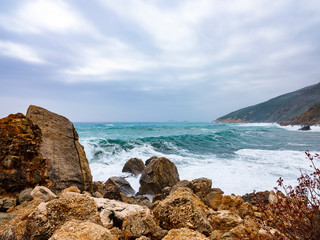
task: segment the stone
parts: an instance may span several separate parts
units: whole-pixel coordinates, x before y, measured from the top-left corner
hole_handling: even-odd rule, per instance
[[[32,121],[19,112],[18,114],[12,114],[5,118],[0,119],[0,195],[3,197],[8,196],[17,197],[21,191],[27,188],[32,188],[39,184],[46,186],[50,186],[49,175],[48,176],[49,166],[47,160],[43,158],[40,151],[41,135],[41,131]]]
[[[127,215],[124,219],[122,225],[122,231],[124,235],[125,239],[131,239],[141,237],[142,235],[146,236],[148,235],[152,235],[155,231],[157,226],[155,221],[154,220],[153,216],[145,211],[141,211],[130,215]]]
[[[242,223],[243,221],[239,215],[228,210],[223,210],[219,211],[214,211],[211,217],[211,224],[213,229],[215,229],[223,231],[228,231]]]
[[[197,231],[207,236],[209,236],[212,230],[210,221],[210,216],[211,212],[207,206],[193,193],[191,189],[187,188],[178,188],[165,199],[161,201],[154,207],[153,212],[154,216],[159,222],[161,227],[165,229],[169,230],[173,228],[181,228],[186,227]]]
[[[33,200],[33,196],[32,198],[31,193],[33,189],[32,188],[28,188],[20,192],[18,199],[20,204],[26,201],[29,201]]]
[[[256,203],[262,201],[265,203],[268,203],[268,199],[269,197],[270,191],[263,191],[265,192],[249,193],[248,193],[242,196],[242,198],[245,202],[249,202],[250,204],[254,205],[258,204]]]
[[[304,126],[298,129],[298,130],[303,131],[307,131],[311,130],[310,126],[309,125],[305,125],[307,126]]]
[[[2,225],[4,223],[9,221],[15,217],[15,214],[11,213],[6,213],[0,212],[0,225]]]
[[[209,240],[206,236],[196,231],[186,228],[181,228],[179,229],[171,229],[168,233],[163,239],[164,240]]]
[[[90,192],[92,191],[92,177],[88,162],[83,149],[78,140],[78,135],[72,123],[66,118],[38,106],[30,105],[27,111],[27,117],[36,125],[41,129],[41,136],[40,153],[42,154],[43,158],[47,160],[50,166],[49,173],[50,180],[52,181],[52,189],[56,191],[60,191],[72,185],[77,186],[81,191],[86,190]]]
[[[127,172],[132,174],[136,176],[142,173],[145,168],[144,162],[141,159],[137,158],[130,158],[125,164],[122,170],[122,172]]]
[[[218,192],[219,193],[215,192],[213,192],[209,193],[206,197],[205,202],[208,206],[214,210],[218,210],[218,209],[220,206],[222,202],[223,195],[222,194]]]
[[[178,172],[177,168],[173,162],[166,158],[162,157],[163,158],[156,158],[152,159],[143,172],[140,178],[140,186],[138,194],[144,195],[145,194],[149,194],[153,195],[161,192],[162,189],[168,186],[171,187],[180,181]]]
[[[37,198],[41,199],[46,202],[52,200],[52,199],[56,199],[57,197],[51,190],[43,186],[37,186],[30,193],[33,198],[33,199]]]
[[[107,228],[101,226],[95,223],[88,221],[71,220],[62,225],[58,230],[56,230],[49,240],[69,240],[73,239],[104,240],[113,240],[113,238],[110,232]]]
[[[117,227],[115,221],[119,220],[119,223],[122,227],[122,223],[124,219],[128,216],[133,215],[136,213],[144,213],[142,214],[148,215],[152,214],[149,208],[142,206],[134,204],[130,204],[114,200],[102,198],[94,198],[95,203],[100,212],[100,214],[101,220],[103,225],[108,228]]]
[[[153,159],[157,159],[159,157],[155,156],[153,156],[151,157],[145,161],[145,166],[147,166]]]
[[[111,177],[106,181],[105,185],[107,186],[110,185],[114,185],[118,191],[130,196],[135,194],[135,192],[133,188],[131,186],[129,182],[122,177]]]
[[[60,193],[63,194],[67,192],[69,192],[80,193],[80,189],[79,191],[78,187],[74,186],[70,186],[72,187],[69,187],[65,189]]]
[[[9,209],[16,206],[16,199],[14,198],[3,198],[1,199],[0,200],[0,210],[1,212],[5,212]]]
[[[38,205],[38,206],[32,213],[28,215],[27,220],[25,233],[29,233],[28,239],[46,239],[50,238],[55,230],[58,229],[67,222],[72,220],[87,221],[98,224],[101,224],[99,213],[96,205],[93,199],[85,195],[77,193],[71,192],[67,192],[63,194],[68,197],[61,196],[59,199],[55,199],[48,202],[44,202]]]

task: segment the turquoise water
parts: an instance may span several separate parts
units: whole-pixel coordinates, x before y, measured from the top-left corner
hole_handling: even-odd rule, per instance
[[[243,194],[250,191],[272,189],[276,184],[277,178],[281,176],[290,184],[294,184],[295,180],[299,175],[299,170],[308,171],[308,164],[303,151],[320,152],[320,128],[315,128],[307,132],[298,131],[296,127],[281,127],[276,124],[236,124],[214,123],[185,123],[76,123],[75,126],[79,134],[81,144],[83,144],[91,167],[94,179],[105,181],[111,176],[126,176],[135,188],[138,189],[138,180],[120,172],[126,161],[132,157],[138,157],[145,160],[154,155],[167,157],[177,165],[181,179],[192,179],[202,177],[207,177],[213,180],[213,186],[219,187],[227,193]]]

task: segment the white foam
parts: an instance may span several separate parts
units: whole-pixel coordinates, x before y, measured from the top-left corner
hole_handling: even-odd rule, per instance
[[[274,123],[240,123],[238,124],[237,125],[237,126],[242,127],[274,127],[278,124]]]
[[[283,129],[290,131],[296,131],[308,133],[309,132],[320,132],[320,126],[318,125],[316,125],[310,126],[310,130],[306,131],[304,131],[298,130],[304,126],[298,125],[294,125],[282,126],[278,124],[276,126]]]

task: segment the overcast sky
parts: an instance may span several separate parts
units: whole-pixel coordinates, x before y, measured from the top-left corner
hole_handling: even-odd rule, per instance
[[[11,113],[21,112],[25,113],[29,104],[38,105],[63,115],[74,121],[165,121],[169,120],[210,121],[237,109],[262,102],[276,96],[320,82],[320,0],[280,0],[276,1],[262,0],[108,0],[0,0],[0,117],[4,117]]]

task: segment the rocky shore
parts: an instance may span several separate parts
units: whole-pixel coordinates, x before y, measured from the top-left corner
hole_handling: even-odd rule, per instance
[[[166,158],[153,157],[144,161],[137,158],[129,158],[122,171],[138,176],[141,174],[139,192],[135,192],[125,178],[115,176],[110,178],[105,182],[93,182],[89,165],[83,148],[78,141],[78,135],[72,123],[64,117],[37,106],[30,106],[26,114],[12,114],[0,120],[0,239],[18,240],[29,239],[39,240],[46,239],[54,240],[89,239],[103,240],[108,239],[138,239],[142,240],[155,239],[195,239],[225,240],[242,239],[272,239],[272,235],[264,230],[261,226],[260,214],[254,204],[252,193],[244,196],[225,195],[221,189],[213,187],[211,179],[201,178],[190,181],[180,180],[178,170],[174,163]],[[272,201],[273,193],[267,192],[261,194],[262,200]]]

